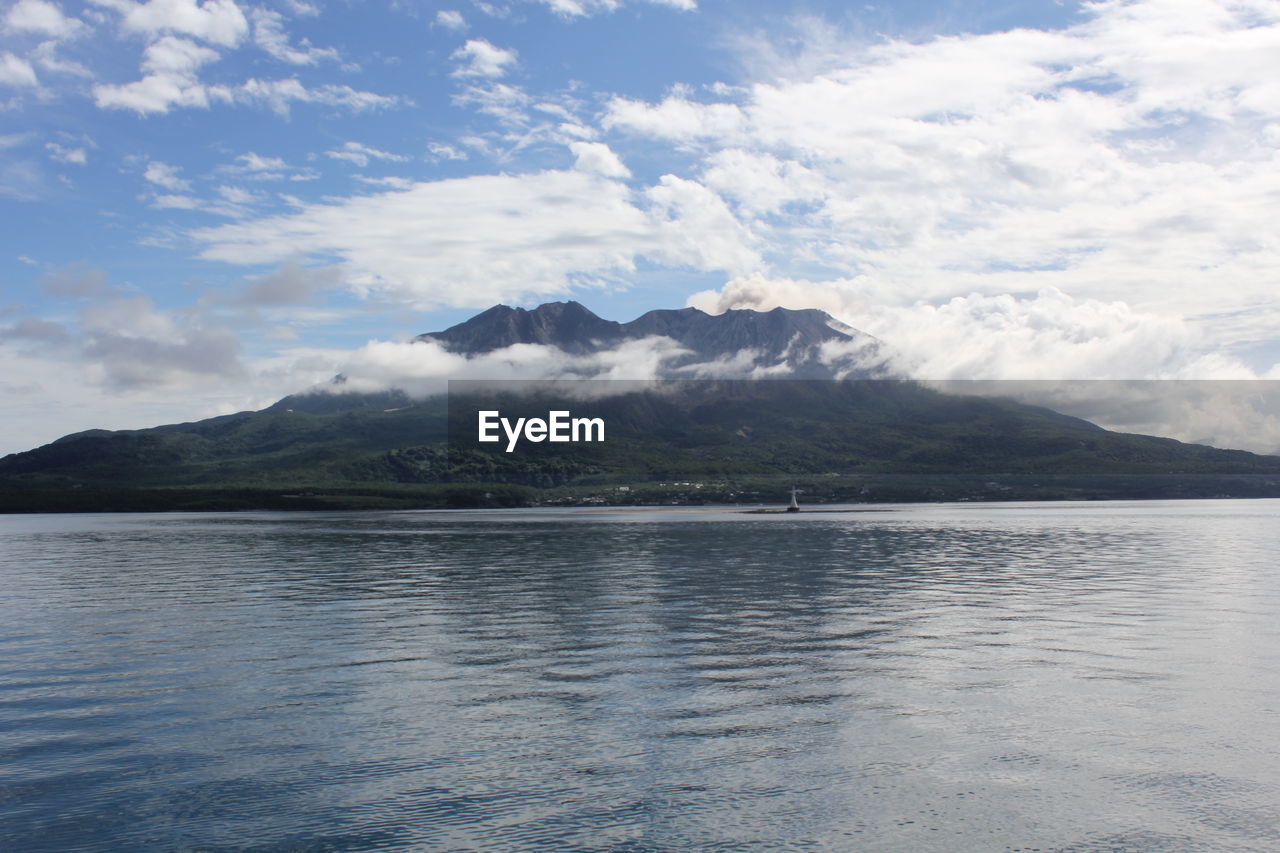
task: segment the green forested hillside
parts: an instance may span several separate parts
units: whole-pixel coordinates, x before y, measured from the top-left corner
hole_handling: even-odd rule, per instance
[[[77,433],[40,448],[0,459],[0,508],[9,511],[217,508],[304,508],[508,505],[535,502],[691,502],[757,499],[776,502],[784,484],[803,482],[811,499],[905,500],[970,498],[1195,496],[1280,494],[1280,458],[1185,444],[1170,439],[1113,433],[1081,420],[1009,401],[946,395],[905,381],[686,383],[585,401],[545,394],[454,397],[451,411],[444,397],[415,401],[402,394],[317,394],[287,398],[268,409],[145,430]],[[475,409],[498,407],[509,417],[544,415],[555,407],[604,418],[608,430],[603,444],[522,444],[515,453],[475,441]]]

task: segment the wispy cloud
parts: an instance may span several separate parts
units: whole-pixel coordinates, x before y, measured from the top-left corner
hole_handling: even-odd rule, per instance
[[[284,18],[280,13],[265,9],[258,8],[252,10],[254,42],[271,56],[286,63],[303,66],[315,64],[321,61],[337,61],[341,58],[335,48],[317,48],[304,39],[298,47],[292,45],[284,28]]]
[[[347,141],[337,149],[326,151],[325,156],[338,160],[346,161],[361,167],[367,166],[371,160],[380,160],[388,162],[405,162],[411,159],[406,156],[383,151],[354,141]]]

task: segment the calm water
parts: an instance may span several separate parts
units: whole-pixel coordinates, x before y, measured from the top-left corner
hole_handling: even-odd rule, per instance
[[[916,506],[881,512],[763,516],[724,511],[560,511],[0,517],[0,851],[62,850],[937,851],[1278,851],[1280,833],[1280,501]]]

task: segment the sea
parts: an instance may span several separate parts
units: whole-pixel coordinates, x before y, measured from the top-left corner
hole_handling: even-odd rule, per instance
[[[1280,851],[1280,500],[1148,502],[998,503],[814,507],[797,514],[751,512],[749,507],[294,513],[15,515],[0,517],[0,850],[7,851],[951,851]]]

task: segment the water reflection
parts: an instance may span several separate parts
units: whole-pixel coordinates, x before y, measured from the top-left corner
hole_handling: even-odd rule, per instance
[[[0,518],[0,849],[252,849],[768,850],[1142,849],[1272,850],[1278,845],[1280,776],[1273,738],[1280,678],[1274,654],[1280,599],[1273,568],[1277,502],[905,507],[894,512],[770,517],[725,512],[544,512],[26,517]]]

